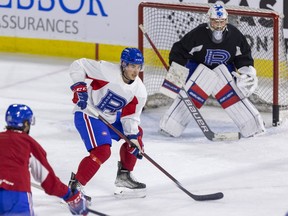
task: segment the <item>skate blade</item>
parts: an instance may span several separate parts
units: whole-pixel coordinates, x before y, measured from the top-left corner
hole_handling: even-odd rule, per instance
[[[131,189],[124,187],[116,187],[116,188],[114,192],[114,196],[117,198],[123,199],[138,198],[145,198],[146,196],[146,188],[140,189]]]

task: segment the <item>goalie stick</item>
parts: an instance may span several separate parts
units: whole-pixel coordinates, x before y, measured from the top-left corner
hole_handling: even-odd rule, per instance
[[[212,131],[202,116],[200,112],[195,105],[192,99],[182,85],[181,90],[185,95],[186,96],[182,96],[179,92],[179,95],[190,112],[192,116],[196,122],[207,139],[213,141],[225,141],[238,140],[241,138],[241,134],[238,132],[228,132],[216,133]],[[140,23],[139,27],[153,49],[159,59],[166,70],[168,71],[169,68],[162,56],[153,42],[145,30],[143,25],[141,24]]]
[[[110,216],[108,215],[95,210],[91,209],[87,207],[88,212],[99,216]],[[33,182],[31,182],[31,186],[40,190],[44,191],[44,190],[40,185]],[[84,195],[84,196],[86,199],[87,200],[87,197],[90,198],[90,200],[87,201],[92,202],[91,201],[91,197]],[[63,199],[63,203],[67,204],[64,202],[64,201]]]
[[[224,141],[239,140],[241,137],[240,133],[234,132],[215,133],[211,130],[199,111],[194,104],[192,100],[186,90],[182,87],[181,90],[185,95],[186,96],[179,94],[184,103],[189,110],[194,119],[202,131],[206,138],[212,141]]]
[[[156,162],[144,152],[141,152],[141,155],[154,165],[156,167],[168,177],[176,184],[179,189],[180,189],[193,199],[196,201],[202,201],[215,200],[222,199],[224,195],[222,194],[224,193],[220,192],[210,194],[200,195],[196,195],[191,193],[186,189],[170,174]],[[88,109],[93,115],[99,119],[111,129],[121,138],[131,146],[132,146],[136,147],[134,143],[129,140],[126,136],[111,124],[95,110],[92,106],[88,104],[86,109]]]

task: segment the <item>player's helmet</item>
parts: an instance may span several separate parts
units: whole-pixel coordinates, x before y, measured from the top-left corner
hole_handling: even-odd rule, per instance
[[[223,33],[226,29],[226,28],[228,21],[228,13],[222,4],[218,2],[217,2],[213,5],[212,5],[208,11],[209,23],[208,23],[210,28],[212,32],[212,38],[213,42],[218,43],[222,42],[223,40]]]
[[[26,105],[22,104],[13,104],[9,106],[6,112],[6,115],[5,119],[8,127],[18,128],[22,128],[24,126],[24,122],[27,121],[31,125],[35,124],[34,123],[34,118],[32,110]]]
[[[136,48],[126,48],[122,51],[121,56],[121,64],[123,61],[126,65],[131,64],[140,64],[142,66],[144,62],[144,58],[140,50]]]

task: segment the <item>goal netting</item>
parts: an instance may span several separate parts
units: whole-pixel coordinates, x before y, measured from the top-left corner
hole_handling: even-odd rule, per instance
[[[252,50],[252,54],[259,81],[259,85],[254,94],[249,98],[260,111],[268,111],[272,113],[272,122],[274,126],[280,124],[281,120],[287,112],[288,102],[288,70],[287,57],[285,48],[282,22],[283,16],[271,10],[256,9],[240,6],[230,6],[226,5],[225,7],[229,14],[228,19],[230,23],[236,26],[245,36]],[[139,25],[142,23],[146,31],[168,65],[168,56],[173,43],[179,40],[188,32],[200,24],[208,21],[207,12],[211,5],[207,4],[183,3],[160,3],[144,2],[139,5]],[[159,93],[159,89],[165,77],[166,71],[161,62],[153,50],[150,43],[143,36],[143,34],[139,28],[139,49],[143,52],[145,61],[145,67],[143,76],[143,80],[148,92],[147,107],[156,107],[169,104],[172,101]],[[213,104],[217,104],[211,97],[206,103]]]

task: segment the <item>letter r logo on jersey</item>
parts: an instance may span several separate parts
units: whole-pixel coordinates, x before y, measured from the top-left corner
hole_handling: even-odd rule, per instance
[[[205,58],[205,62],[207,65],[218,64],[218,65],[226,63],[229,59],[231,55],[230,54],[228,51],[224,50],[216,49],[218,50],[212,49],[207,49],[206,55]]]
[[[104,112],[106,111],[111,112],[115,112],[121,109],[125,106],[127,102],[126,102],[125,98],[121,97],[112,91],[110,90],[108,90],[106,94],[97,105],[97,106],[100,110]]]

